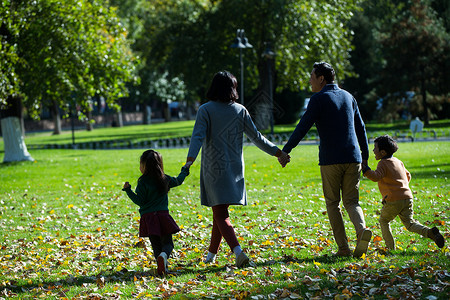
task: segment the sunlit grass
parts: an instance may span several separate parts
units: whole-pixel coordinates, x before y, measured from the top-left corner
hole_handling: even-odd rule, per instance
[[[126,141],[134,144],[141,142],[162,139],[185,137],[190,137],[194,124],[194,120],[188,121],[180,121],[163,123],[159,123],[148,125],[133,125],[121,127],[105,127],[97,128],[92,131],[77,130],[74,133],[75,144],[96,142],[121,141]],[[59,135],[53,135],[52,131],[38,132],[27,132],[25,136],[25,143],[30,147],[41,145],[71,145],[73,141],[72,130],[65,130]],[[384,134],[394,135],[398,132],[406,133],[409,129],[409,121],[403,121],[395,123],[367,123],[366,126],[369,138],[373,139],[375,137]],[[439,138],[445,137],[450,138],[450,120],[438,120],[432,121],[430,125],[425,127],[424,137],[430,138],[434,136],[434,131]],[[284,125],[276,125],[274,128],[274,133],[284,135],[286,140],[296,127],[297,123]],[[316,140],[317,132],[314,126],[305,138]],[[3,139],[0,136],[0,153],[4,151]],[[269,129],[261,132],[267,135],[272,131]]]
[[[41,150],[31,152],[36,161],[0,164],[0,227],[3,233],[0,238],[0,289],[3,295],[18,298],[44,297],[85,299],[93,295],[152,298],[171,295],[175,298],[228,297],[246,297],[273,294],[280,298],[282,294],[306,297],[332,298],[337,295],[358,297],[373,288],[383,292],[372,294],[376,298],[384,298],[385,292],[396,298],[402,291],[411,296],[411,291],[398,290],[397,285],[410,284],[415,294],[420,288],[423,299],[427,294],[442,297],[449,294],[449,286],[437,283],[450,280],[444,272],[450,268],[448,250],[450,207],[449,176],[450,142],[428,142],[424,143],[402,143],[396,156],[403,161],[412,175],[411,187],[415,197],[415,218],[427,226],[438,226],[448,241],[443,253],[431,240],[409,232],[396,220],[392,225],[398,249],[387,256],[376,249],[384,247],[384,242],[372,243],[366,259],[337,259],[331,256],[337,250],[327,219],[321,185],[317,146],[301,145],[293,150],[291,163],[283,170],[276,160],[252,146],[245,147],[246,183],[249,202],[245,207],[236,206],[229,210],[242,247],[256,264],[256,268],[234,269],[234,257],[224,241],[216,265],[204,265],[200,260],[207,250],[212,220],[211,211],[199,204],[199,160],[194,164],[184,184],[170,191],[169,196],[171,214],[183,230],[175,236],[174,256],[169,260],[170,269],[176,273],[162,280],[153,276],[155,265],[149,242],[144,240],[145,249],[140,247],[138,233],[138,209],[121,190],[124,181],[129,181],[135,187],[139,172],[138,158],[143,150]],[[360,202],[375,238],[381,234],[378,224],[380,196],[376,183],[362,178]],[[161,149],[167,174],[177,175],[185,160],[187,149]],[[351,247],[355,247],[355,231],[345,215],[347,231]],[[372,155],[369,163],[373,168],[377,165]],[[412,268],[415,277],[410,276],[407,268]]]

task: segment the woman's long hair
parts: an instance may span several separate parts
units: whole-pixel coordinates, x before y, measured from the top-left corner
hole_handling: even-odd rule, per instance
[[[220,71],[214,75],[214,76],[209,89],[206,95],[206,99],[208,100],[227,103],[236,101],[239,97],[237,91],[237,81],[234,75],[227,71]]]
[[[140,156],[140,162],[144,169],[142,176],[148,176],[156,181],[157,186],[158,190],[162,193],[167,193],[169,189],[168,182],[164,173],[163,166],[163,160],[161,154],[153,150],[147,150]]]

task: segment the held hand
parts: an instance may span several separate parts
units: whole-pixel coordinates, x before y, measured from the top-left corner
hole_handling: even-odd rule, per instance
[[[193,161],[187,161],[185,165],[183,166],[189,169],[192,165],[193,163]]]
[[[278,158],[279,163],[280,163],[283,168],[290,162],[290,157],[286,152],[282,151],[282,153]]]
[[[125,189],[130,187],[132,186],[128,183],[130,182],[125,182],[123,188]]]

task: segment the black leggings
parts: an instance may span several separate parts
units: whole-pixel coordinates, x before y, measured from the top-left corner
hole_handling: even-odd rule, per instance
[[[172,234],[168,234],[168,235],[159,236],[155,235],[152,235],[149,237],[152,247],[155,258],[159,256],[161,252],[165,252],[168,258],[171,254],[174,247],[173,241],[172,238]]]

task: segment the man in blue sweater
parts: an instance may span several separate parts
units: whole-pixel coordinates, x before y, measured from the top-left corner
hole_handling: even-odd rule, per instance
[[[367,250],[372,234],[366,226],[363,212],[359,204],[359,183],[362,162],[366,166],[369,154],[365,126],[360,114],[357,103],[352,95],[335,84],[335,72],[331,65],[325,62],[314,63],[310,78],[311,91],[315,93],[311,98],[306,111],[283,149],[284,152],[289,153],[295,148],[315,123],[320,138],[319,153],[319,162],[328,216],[338,248],[337,256],[351,256],[352,252],[349,247],[343,219],[340,208],[341,194],[343,204],[355,228],[357,235],[357,245],[353,253],[354,257],[361,257]],[[281,165],[285,166],[287,161],[279,159]]]

